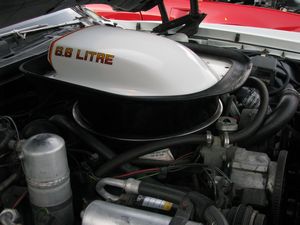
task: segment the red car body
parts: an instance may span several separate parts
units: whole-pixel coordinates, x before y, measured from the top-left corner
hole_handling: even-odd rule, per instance
[[[259,7],[235,4],[211,1],[209,0],[199,1],[199,7],[200,11],[207,14],[207,16],[203,22],[209,23],[234,25],[256,27],[300,32],[300,14],[290,13],[272,9]],[[157,6],[148,11],[136,12],[126,12],[114,11],[110,6],[102,4],[92,4],[86,6],[95,12],[99,15],[109,19],[124,20],[136,20],[157,21],[161,20],[160,14]],[[169,17],[171,20],[185,15],[189,12],[189,0],[164,0]]]

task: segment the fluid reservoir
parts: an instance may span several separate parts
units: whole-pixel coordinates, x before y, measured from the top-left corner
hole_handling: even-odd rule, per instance
[[[25,141],[22,147],[22,163],[27,182],[30,199],[32,206],[35,225],[55,224],[64,225],[69,225],[73,224],[73,217],[72,194],[70,184],[69,169],[67,159],[65,144],[64,140],[60,137],[54,134],[45,133],[36,135]]]

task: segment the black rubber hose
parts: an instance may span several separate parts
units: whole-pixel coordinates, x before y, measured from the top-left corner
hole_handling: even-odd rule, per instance
[[[289,86],[283,92],[280,100],[277,106],[273,112],[271,114],[265,121],[262,127],[258,130],[256,134],[251,137],[249,137],[249,141],[246,142],[246,145],[249,146],[256,144],[262,141],[263,140],[268,138],[276,133],[284,127],[293,117],[297,110],[299,102],[299,93],[295,90]]]
[[[68,118],[62,115],[55,115],[49,119],[52,122],[59,127],[67,130],[73,134],[88,146],[89,146],[91,150],[99,154],[105,158],[106,159],[111,159],[115,157],[116,155],[115,153],[97,139],[84,130]]]
[[[65,116],[61,115],[55,115],[49,119],[52,122],[59,127],[63,129],[65,129],[73,134],[80,140],[88,146],[93,152],[97,153],[106,159],[109,160],[113,159],[116,155],[115,153],[95,137],[84,130],[73,121]],[[126,164],[121,166],[122,170],[127,172],[138,169],[137,167],[132,166],[128,164]]]
[[[99,178],[102,177],[113,170],[126,163],[134,159],[152,152],[163,149],[169,147],[184,144],[197,144],[202,143],[206,141],[206,137],[201,135],[191,135],[189,136],[181,137],[164,140],[154,142],[140,146],[124,153],[117,156],[111,160],[102,165],[101,167],[96,170],[95,175],[99,177]]]
[[[221,213],[220,212],[215,206],[211,205],[205,210],[204,214],[204,218],[208,223],[209,224],[217,224],[228,225],[228,222],[224,215]]]
[[[277,88],[270,91],[269,90],[269,94],[270,96],[275,95],[279,93],[285,89],[288,85],[290,82],[290,74],[286,72],[285,76],[286,76],[283,84],[281,84],[281,86]]]
[[[139,188],[138,193],[142,195],[147,196],[153,197],[158,199],[162,199],[176,204],[180,204],[183,199],[187,196],[187,193],[176,189],[165,186],[159,185],[154,184],[145,182],[141,182],[139,186]]]
[[[247,81],[246,86],[252,87],[258,90],[258,91],[260,95],[260,105],[257,113],[252,123],[248,126],[243,129],[233,133],[228,134],[230,143],[242,142],[243,141],[247,139],[253,135],[263,123],[268,109],[269,101],[269,96],[267,88],[265,84],[259,79],[255,77],[250,77]]]
[[[232,105],[234,100],[234,96],[232,95],[228,97],[226,103],[226,104],[223,115],[225,116],[229,116]]]
[[[131,161],[131,164],[141,167],[161,167],[173,165],[177,165],[182,164],[191,163],[191,160],[186,159],[178,160],[167,161],[161,160],[146,159],[142,159],[138,158]]]
[[[184,199],[189,198],[193,204],[196,211],[197,219],[202,220],[206,220],[208,224],[225,225],[229,225],[226,219],[223,215],[220,210],[213,206],[213,201],[206,197],[206,196],[196,192],[189,192],[189,193],[172,188],[165,186],[144,182],[142,181],[139,186],[138,193],[143,195],[152,197],[165,200],[179,205]]]
[[[17,180],[19,176],[18,173],[14,173],[10,175],[10,176],[0,183],[0,192],[4,191],[7,188],[15,181]]]

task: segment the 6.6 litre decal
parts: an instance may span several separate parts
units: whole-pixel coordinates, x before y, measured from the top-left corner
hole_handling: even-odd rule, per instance
[[[110,65],[114,64],[113,63],[114,55],[105,53],[91,51],[78,49],[76,50],[75,50],[72,48],[60,46],[56,46],[54,53],[56,56],[60,56],[70,58],[74,58],[77,60],[89,61],[92,62],[105,64]]]

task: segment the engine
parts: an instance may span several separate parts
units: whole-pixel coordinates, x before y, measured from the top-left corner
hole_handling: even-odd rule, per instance
[[[296,76],[300,69],[299,62],[253,52],[210,46],[182,39],[175,35],[165,36],[102,26],[92,26],[63,35],[51,43],[48,54],[39,55],[23,62],[18,71],[20,78],[1,86],[1,91],[0,116],[0,193],[2,210],[0,217],[0,224],[69,225],[73,224],[92,225],[152,225],[196,225],[205,224],[228,225],[247,225],[282,224],[283,220],[297,221],[297,190],[288,185],[299,173],[297,165],[299,135],[298,126],[299,82]]]

